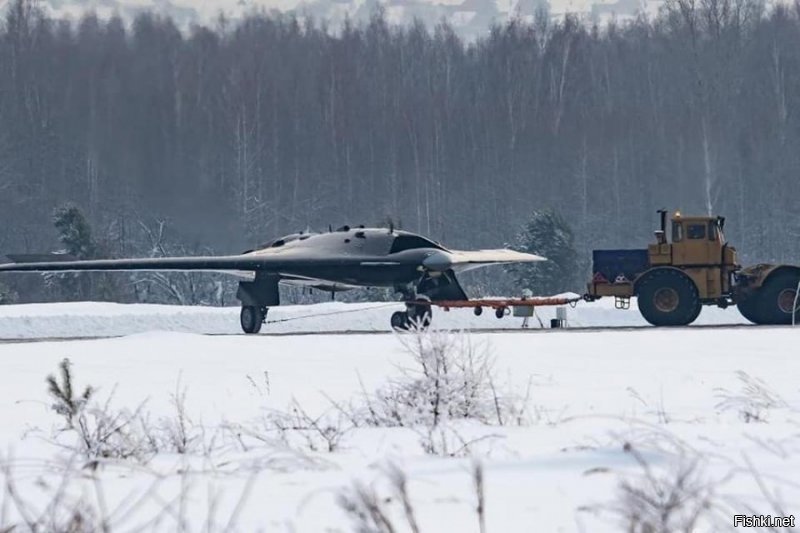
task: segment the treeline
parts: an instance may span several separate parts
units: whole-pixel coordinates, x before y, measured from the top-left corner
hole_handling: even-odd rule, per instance
[[[597,28],[569,17],[555,23],[544,16],[494,27],[484,39],[465,43],[447,24],[428,31],[423,23],[395,28],[377,11],[370,22],[330,31],[322,22],[256,13],[243,20],[180,31],[171,20],[145,13],[130,23],[88,15],[77,22],[48,19],[31,0],[16,0],[8,6],[0,42],[0,252],[45,252],[59,247],[51,213],[68,200],[82,207],[104,252],[111,255],[153,255],[165,250],[188,252],[237,252],[284,233],[346,224],[393,222],[457,246],[497,246],[510,241],[534,209],[551,208],[571,222],[581,256],[594,247],[638,247],[649,239],[660,207],[727,215],[729,235],[748,261],[800,261],[800,4],[766,9],[756,0],[669,0],[659,18]]]

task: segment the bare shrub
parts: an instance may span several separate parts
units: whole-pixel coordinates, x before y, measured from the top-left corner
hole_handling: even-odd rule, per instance
[[[78,451],[87,459],[111,458],[144,460],[152,451],[150,441],[141,429],[141,406],[134,411],[112,409],[113,392],[103,405],[93,401],[96,388],[87,385],[82,394],[76,396],[70,360],[65,359],[59,364],[60,382],[56,376],[50,375],[46,378],[49,393],[54,401],[52,409],[64,419],[65,425],[58,433],[70,433],[76,435]]]
[[[399,336],[414,366],[401,369],[401,375],[371,394],[364,391],[360,403],[350,406],[353,419],[369,426],[380,427],[406,427],[419,426],[436,427],[447,421],[460,420],[475,420],[485,424],[523,424],[528,422],[527,404],[530,387],[525,397],[501,393],[496,386],[492,370],[492,358],[488,350],[473,345],[468,336],[435,331],[417,331]]]
[[[339,411],[329,410],[318,416],[312,416],[294,399],[286,411],[270,410],[265,413],[256,425],[244,425],[238,424],[234,426],[240,433],[256,439],[264,443],[273,443],[277,441],[290,448],[299,448],[315,452],[321,451],[328,452],[334,452],[339,450],[343,438],[353,428]]]
[[[760,422],[766,422],[772,409],[784,407],[787,405],[781,396],[769,388],[765,382],[740,370],[736,373],[741,385],[741,391],[733,392],[726,389],[717,389],[717,396],[721,399],[716,407],[722,412],[733,411],[737,413],[740,419],[747,423]]]
[[[182,454],[197,451],[201,446],[205,429],[193,423],[187,413],[185,405],[186,391],[178,386],[170,399],[175,411],[172,416],[159,417],[156,422],[152,423],[143,403],[133,410],[123,408],[119,409],[113,406],[113,390],[104,403],[96,401],[96,388],[87,385],[81,394],[77,395],[70,360],[64,359],[59,365],[59,376],[50,375],[46,378],[48,392],[54,401],[52,409],[63,418],[64,424],[57,435],[75,435],[77,452],[88,460],[109,459],[132,459],[144,463],[155,454],[164,451]]]
[[[173,412],[168,416],[161,417],[152,429],[143,424],[143,429],[148,436],[154,451],[164,451],[181,454],[188,454],[202,451],[207,455],[213,445],[206,442],[206,428],[200,424],[195,423],[188,413],[186,406],[186,398],[187,392],[185,388],[181,388],[179,379],[175,392],[170,396],[170,402]]]
[[[623,478],[619,486],[619,493],[611,509],[620,517],[622,528],[631,533],[691,533],[697,530],[698,524],[704,519],[709,518],[713,504],[713,484],[704,478],[701,458],[697,456],[679,455],[676,460],[660,472],[650,464],[642,453],[630,443],[625,443],[623,450],[632,457],[639,467],[640,471],[638,475]]]
[[[415,430],[420,436],[420,445],[425,453],[444,457],[469,457],[475,454],[479,446],[503,438],[497,434],[484,434],[473,437],[466,437],[457,425],[453,423],[444,423],[434,426],[426,426]]]
[[[374,485],[368,486],[360,482],[355,482],[352,487],[341,492],[338,497],[338,504],[350,518],[354,531],[358,533],[394,533],[408,528],[412,533],[422,533],[408,487],[408,478],[404,471],[391,463],[386,469],[385,477],[389,485],[390,496],[383,496]],[[486,533],[485,516],[484,474],[482,464],[475,462],[472,469],[473,488],[476,498],[475,513],[480,533]]]
[[[59,475],[48,469],[31,484],[19,485],[11,461],[0,458],[0,477],[2,481],[2,512],[0,516],[0,533],[90,533],[120,531],[147,531],[156,530],[193,531],[192,525],[202,525],[202,530],[209,533],[238,531],[237,521],[249,497],[255,477],[251,474],[227,517],[218,517],[220,493],[214,491],[212,482],[197,483],[198,477],[184,471],[177,492],[165,500],[158,489],[165,477],[151,473],[153,482],[131,492],[109,505],[110,500],[100,479],[95,473],[89,476],[77,465],[72,462],[64,465]],[[203,499],[206,515],[200,514],[187,503],[204,489],[207,497]],[[148,473],[137,467],[136,473],[141,475]]]
[[[461,437],[461,423],[477,423],[484,425],[526,424],[531,421],[527,409],[530,393],[530,382],[524,396],[506,393],[496,385],[492,372],[492,359],[488,350],[476,348],[465,335],[418,330],[398,336],[413,363],[410,367],[400,368],[400,375],[370,394],[362,384],[362,394],[348,402],[340,402],[328,397],[331,408],[319,415],[309,413],[295,400],[284,410],[268,409],[256,423],[227,425],[244,450],[249,448],[247,438],[268,444],[278,443],[298,450],[333,452],[339,450],[346,435],[355,428],[370,427],[406,427],[418,432],[423,450],[431,454],[447,456],[462,456],[470,454],[474,444],[499,437],[495,435],[480,435],[476,437]],[[250,375],[246,379],[260,396],[264,397],[264,390]]]
[[[762,475],[755,467],[748,456],[744,456],[745,465],[748,472],[752,477],[765,501],[768,510],[767,513],[773,516],[787,517],[791,515],[787,506],[781,497],[780,491],[774,487],[770,489]],[[747,511],[743,514],[754,515],[765,515],[764,508],[758,509],[753,504],[753,499],[749,498],[745,501],[739,499],[734,503],[737,510],[737,514],[741,514],[742,509]],[[787,526],[785,527],[771,527],[755,528],[758,530],[779,533],[779,532],[790,533],[798,531],[796,527]]]

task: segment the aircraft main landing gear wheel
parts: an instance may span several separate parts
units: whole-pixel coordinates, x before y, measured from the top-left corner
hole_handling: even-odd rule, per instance
[[[267,313],[267,309],[254,306],[242,306],[240,314],[240,323],[243,331],[248,334],[255,334],[259,332],[261,328]]]
[[[413,305],[408,307],[407,313],[410,325],[411,326],[423,330],[428,328],[432,320],[432,307],[429,305]]]
[[[398,311],[392,314],[391,319],[391,325],[394,330],[405,331],[413,329],[424,330],[428,328],[432,320],[432,307],[429,305],[422,305],[408,304],[406,312]]]

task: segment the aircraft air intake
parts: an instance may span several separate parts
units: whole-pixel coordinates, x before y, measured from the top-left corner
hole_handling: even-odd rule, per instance
[[[452,267],[453,261],[449,253],[439,251],[433,251],[422,262],[422,264],[426,269],[440,272],[445,271]]]

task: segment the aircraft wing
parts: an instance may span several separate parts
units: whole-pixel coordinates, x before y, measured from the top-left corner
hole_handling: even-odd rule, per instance
[[[546,258],[533,254],[515,251],[508,249],[498,249],[494,250],[458,251],[454,250],[449,252],[453,270],[460,271],[470,270],[475,268],[497,264],[520,263],[528,263],[546,261]]]
[[[0,265],[0,272],[67,272],[90,271],[200,271],[213,272],[228,271],[235,272],[249,271],[253,272],[258,271],[279,272],[293,267],[339,265],[352,261],[357,264],[359,260],[346,258],[329,259],[325,258],[304,258],[275,254],[242,254],[230,256],[204,256],[85,260],[65,260],[54,257],[47,260],[40,260],[21,262],[13,262],[13,258],[22,256],[10,256],[12,262]],[[42,259],[43,255],[35,258]]]
[[[375,261],[375,257],[361,257],[354,255],[342,255],[334,257],[316,257],[305,254],[256,252],[229,256],[206,256],[79,260],[55,254],[45,255],[9,256],[12,262],[0,265],[0,272],[67,272],[90,271],[195,271],[240,273],[261,271],[287,274],[290,278],[296,269],[305,269],[309,267],[381,265],[399,264],[400,259],[389,261]],[[458,271],[496,264],[544,261],[544,257],[505,249],[493,250],[461,251],[435,251],[422,261],[423,265],[434,270],[452,269]],[[407,258],[403,260],[416,262],[417,258]]]

